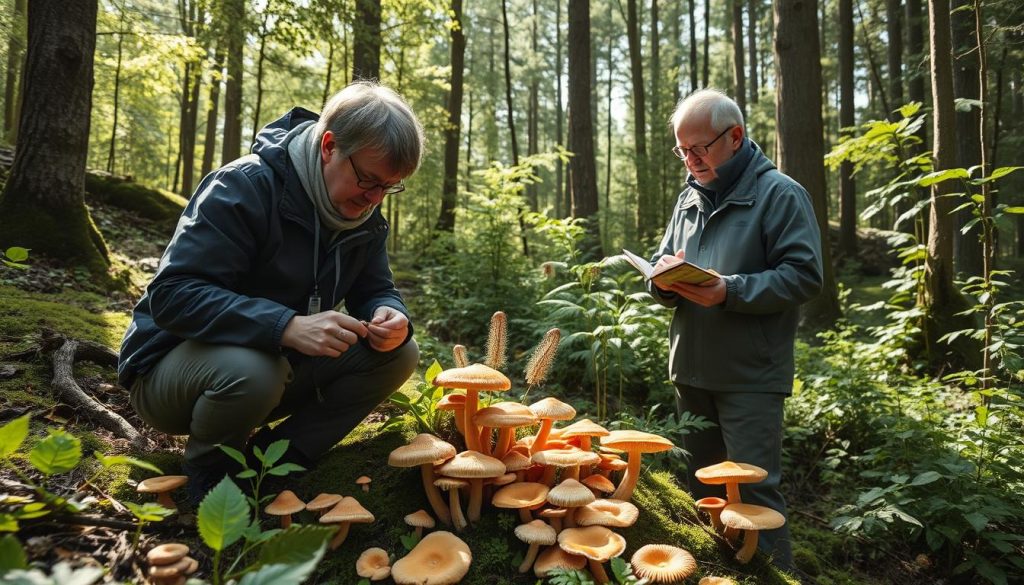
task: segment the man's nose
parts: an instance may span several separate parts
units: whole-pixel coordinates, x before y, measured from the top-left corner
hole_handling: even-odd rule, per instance
[[[385,191],[384,187],[379,186],[375,186],[365,192],[365,196],[372,204],[378,205],[382,202],[385,196]]]
[[[699,154],[698,156],[692,149],[687,151],[685,157],[685,161],[689,164],[694,164],[702,158]]]

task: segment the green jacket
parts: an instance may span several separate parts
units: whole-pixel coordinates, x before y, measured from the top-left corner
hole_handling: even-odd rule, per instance
[[[683,248],[687,261],[718,271],[727,285],[726,302],[708,309],[647,284],[652,296],[661,304],[675,308],[670,335],[669,373],[673,382],[716,391],[791,393],[794,371],[794,343],[799,305],[815,297],[822,288],[822,265],[819,230],[808,192],[799,184],[779,171],[755,144],[746,141],[745,146],[755,149],[749,163],[729,189],[719,195],[717,208],[697,189],[691,185],[681,193],[665,234],[651,262]]]

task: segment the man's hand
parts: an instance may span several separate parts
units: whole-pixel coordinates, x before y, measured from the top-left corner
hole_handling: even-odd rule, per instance
[[[337,357],[346,351],[361,338],[368,335],[367,327],[357,319],[336,311],[330,310],[308,316],[296,315],[288,323],[282,335],[281,346],[294,349],[306,355]]]
[[[676,293],[685,299],[705,307],[709,307],[724,303],[726,296],[726,285],[720,277],[697,285],[682,283],[673,283],[666,288],[654,283],[656,287],[663,291]],[[664,255],[660,258],[655,266],[656,269],[681,262],[685,259],[685,250],[678,250],[674,256]]]
[[[407,317],[402,313],[389,306],[381,306],[375,310],[373,318],[367,325],[369,345],[374,349],[381,352],[391,351],[401,345],[408,335],[409,322]]]
[[[657,270],[665,266],[677,264],[685,260],[685,251],[681,249],[673,256],[668,255],[664,255],[656,262],[654,269]],[[667,288],[660,285],[656,282],[652,281],[656,287],[665,292],[676,292],[671,287]]]

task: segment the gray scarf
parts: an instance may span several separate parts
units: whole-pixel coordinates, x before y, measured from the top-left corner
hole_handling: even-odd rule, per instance
[[[312,202],[323,225],[335,234],[343,230],[352,229],[361,225],[370,217],[376,206],[372,206],[356,219],[347,219],[337,212],[331,203],[324,179],[320,162],[320,142],[315,131],[316,124],[312,121],[307,121],[297,126],[290,134],[287,147],[290,160],[307,195]]]

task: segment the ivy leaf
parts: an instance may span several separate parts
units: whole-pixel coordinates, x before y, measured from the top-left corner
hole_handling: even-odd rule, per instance
[[[214,489],[210,491],[200,504],[198,514],[198,528],[203,541],[215,551],[221,551],[235,542],[242,536],[250,522],[250,507],[242,491],[229,478],[223,478]]]
[[[324,555],[327,543],[323,543],[304,562],[292,564],[272,564],[264,566],[254,573],[247,573],[241,580],[239,585],[300,585],[306,581]]]
[[[79,464],[82,453],[80,440],[63,430],[54,430],[46,438],[38,443],[29,453],[29,460],[36,469],[48,476],[69,471]]]
[[[25,415],[11,421],[0,428],[0,459],[7,458],[16,451],[27,437],[29,430],[29,415]]]
[[[304,562],[314,555],[334,533],[335,529],[324,526],[301,526],[293,525],[287,529],[278,533],[272,538],[267,541],[260,551],[259,560],[261,565],[286,564],[296,564]]]

